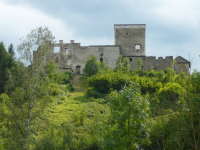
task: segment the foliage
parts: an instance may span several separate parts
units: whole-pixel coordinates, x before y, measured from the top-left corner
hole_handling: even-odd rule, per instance
[[[118,92],[114,92],[110,94],[111,98],[110,100],[111,106],[111,112],[112,124],[116,124],[116,129],[112,132],[118,136],[116,137],[115,138],[115,147],[118,149],[125,149],[129,150],[139,148],[140,144],[148,142],[148,132],[146,126],[146,120],[148,116],[149,104],[147,99],[143,98],[140,94],[139,88],[133,83],[132,83],[127,87],[125,86],[122,90]]]
[[[127,76],[129,75],[122,75],[119,71],[117,72],[111,72],[103,74],[98,74],[94,75],[87,80],[88,87],[93,87],[96,92],[103,94],[107,94],[111,91],[116,90],[118,91],[121,90],[124,85],[128,85],[129,81],[130,81],[130,77]]]
[[[33,139],[31,135],[39,129],[38,124],[40,123],[43,111],[49,101],[48,90],[48,84],[49,84],[48,80],[42,80],[40,76],[39,76],[43,66],[45,62],[44,60],[46,55],[48,51],[51,47],[51,43],[54,43],[54,38],[51,32],[47,27],[44,28],[40,27],[31,31],[27,36],[25,40],[21,39],[22,43],[18,47],[18,52],[20,53],[20,57],[25,63],[18,62],[17,67],[13,67],[9,73],[9,79],[6,87],[8,95],[10,98],[7,104],[8,111],[11,112],[10,115],[4,116],[10,122],[6,125],[10,131],[10,136],[8,133],[8,137],[13,146],[15,144],[15,148],[22,149],[29,149],[29,144]],[[36,54],[35,59],[33,62],[33,50],[37,50]],[[28,68],[23,65],[30,65]]]
[[[7,53],[7,52],[3,43],[4,42],[0,42],[0,94],[4,92],[5,91],[5,87],[6,83],[8,80],[8,73],[10,68],[15,67],[16,67],[16,64],[15,59],[12,54]]]
[[[54,62],[52,59],[50,62],[45,64],[44,67],[45,70],[47,74],[52,74],[57,73],[58,69],[58,67]]]
[[[44,67],[45,70],[48,75],[48,78],[52,81],[50,82],[54,82],[60,84],[67,84],[71,82],[69,81],[73,78],[72,73],[67,71],[65,72],[60,71],[56,64],[55,64],[53,60],[49,61],[51,62],[45,64]]]
[[[13,44],[11,43],[8,48],[8,53],[14,55],[15,55],[14,48]]]
[[[75,90],[75,89],[72,84],[71,82],[69,85],[68,83],[67,90],[70,92],[74,92]]]
[[[97,59],[95,55],[91,56],[90,56],[87,61],[85,65],[85,68],[83,68],[84,73],[90,77],[93,75],[95,75],[99,70],[99,62],[98,64]]]
[[[122,63],[122,55],[119,55],[119,56],[116,62],[116,66],[115,71],[122,71],[123,64]]]
[[[176,102],[178,101],[180,96],[182,95],[183,97],[185,94],[185,90],[177,83],[167,83],[163,88],[159,88],[161,89],[157,92],[157,96],[159,97],[160,101],[171,101]]]
[[[138,58],[137,62],[138,68],[136,69],[141,70],[141,67],[142,63],[140,58]]]

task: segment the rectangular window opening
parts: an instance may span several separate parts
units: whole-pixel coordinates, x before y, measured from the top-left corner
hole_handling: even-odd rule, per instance
[[[135,50],[139,51],[140,49],[140,45],[138,44],[135,45]]]
[[[54,53],[59,53],[60,51],[60,47],[54,47]]]
[[[132,58],[129,58],[129,61],[132,61]]]

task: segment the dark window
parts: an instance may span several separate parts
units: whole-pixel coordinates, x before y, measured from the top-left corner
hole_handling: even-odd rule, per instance
[[[132,61],[132,58],[129,58],[129,61]]]
[[[100,63],[103,63],[103,58],[100,58]]]
[[[56,57],[55,60],[55,62],[59,62],[59,57]]]

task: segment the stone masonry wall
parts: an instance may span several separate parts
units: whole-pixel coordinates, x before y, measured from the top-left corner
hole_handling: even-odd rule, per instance
[[[144,56],[146,55],[145,48],[145,35],[146,25],[142,24],[132,25],[134,24],[126,25],[119,25],[121,24],[113,26],[115,27],[115,45],[120,45],[121,49],[120,51],[120,55],[125,56]],[[141,46],[140,47],[140,50],[136,50],[135,47],[137,45]]]
[[[70,68],[71,68],[73,72],[80,70],[80,73],[82,73],[82,68],[84,67],[87,60],[89,56],[94,55],[96,55],[98,61],[102,60],[104,62],[110,67],[114,69],[115,67],[116,61],[119,55],[120,50],[120,46],[110,45],[102,46],[104,45],[98,46],[80,46],[80,43],[74,43],[73,39],[72,41],[71,39],[71,43],[63,43],[63,41],[61,39],[60,42],[58,44],[54,44],[48,54],[46,60],[48,63],[52,58],[58,66],[59,68],[66,69],[66,70]],[[60,52],[58,53],[54,53],[54,47],[60,47]]]
[[[186,73],[184,74],[189,74],[189,67],[190,69],[189,63],[176,63],[178,64],[174,65],[174,71],[178,74],[182,71]]]
[[[140,58],[142,62],[141,68],[144,70],[151,70],[153,69],[158,71],[163,70],[168,67],[171,67],[169,68],[173,69],[173,56],[166,56],[164,60],[163,57],[159,57],[157,60],[156,57],[152,56],[147,57],[143,56],[144,57],[138,56],[131,56],[126,58],[130,59],[129,60],[130,68],[130,70],[137,69],[138,66],[137,65],[138,58]]]

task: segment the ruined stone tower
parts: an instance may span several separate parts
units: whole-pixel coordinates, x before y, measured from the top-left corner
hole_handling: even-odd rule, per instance
[[[145,35],[146,25],[144,24],[116,24],[114,25],[115,35],[115,45],[120,45],[120,54],[123,56],[146,56],[145,47]]]

